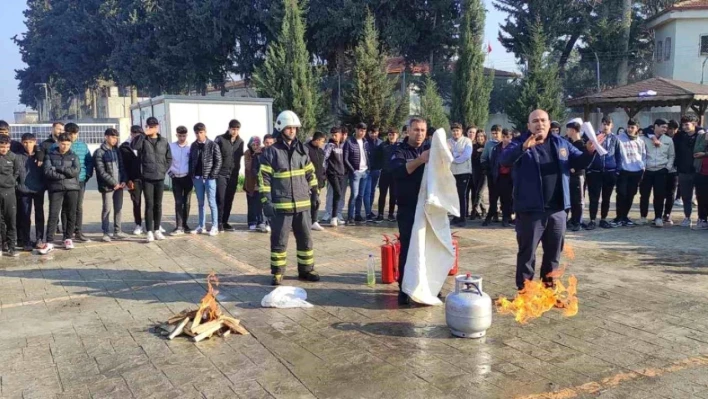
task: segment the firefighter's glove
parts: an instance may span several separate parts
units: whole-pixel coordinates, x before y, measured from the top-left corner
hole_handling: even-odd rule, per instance
[[[275,217],[275,210],[271,202],[267,202],[263,204],[263,211],[265,216],[269,218],[271,218]]]

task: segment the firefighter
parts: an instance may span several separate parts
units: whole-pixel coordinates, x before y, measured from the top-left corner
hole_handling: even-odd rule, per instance
[[[271,261],[272,285],[281,285],[286,265],[286,255],[288,236],[292,227],[296,239],[297,249],[298,279],[317,283],[321,277],[314,270],[314,259],[313,242],[311,236],[311,217],[310,213],[311,203],[318,196],[318,185],[314,166],[311,162],[305,147],[296,137],[297,130],[302,126],[298,117],[293,111],[283,111],[277,118],[275,125],[278,134],[276,143],[264,150],[260,159],[259,184],[265,216],[271,219]]]

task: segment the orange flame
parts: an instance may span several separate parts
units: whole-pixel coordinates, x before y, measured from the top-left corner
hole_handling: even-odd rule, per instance
[[[208,275],[207,280],[208,290],[204,297],[200,301],[199,308],[197,314],[202,314],[204,319],[207,321],[217,320],[221,314],[216,298],[218,291],[214,289],[214,286],[218,287],[219,281],[214,272],[212,272]]]
[[[565,272],[565,264],[559,269],[547,275],[554,280],[553,286],[547,286],[541,281],[528,280],[524,282],[524,287],[512,301],[503,296],[496,300],[497,310],[500,314],[513,314],[517,322],[525,324],[532,320],[541,316],[555,307],[563,310],[563,315],[567,317],[575,316],[578,312],[577,285],[577,278],[573,275],[569,276],[566,288],[561,279]],[[575,259],[574,251],[570,245],[566,245],[563,252],[568,259]]]

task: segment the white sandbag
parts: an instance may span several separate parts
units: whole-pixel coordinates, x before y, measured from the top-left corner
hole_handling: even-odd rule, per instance
[[[288,286],[279,286],[268,294],[262,299],[261,306],[271,308],[310,308],[314,306],[306,301],[307,297],[307,293],[303,288]]]
[[[429,305],[438,305],[442,303],[437,297],[455,260],[448,214],[460,217],[460,206],[456,188],[456,181],[450,169],[453,157],[446,143],[446,135],[444,129],[438,129],[433,135],[429,160],[425,168],[418,199],[411,240],[406,262],[402,290],[416,302]]]

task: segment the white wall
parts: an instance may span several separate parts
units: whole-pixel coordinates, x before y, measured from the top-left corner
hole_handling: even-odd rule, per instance
[[[671,13],[676,17],[656,28],[655,33],[655,46],[660,39],[665,47],[666,38],[671,38],[672,45],[670,60],[666,61],[664,56],[660,62],[654,61],[654,75],[673,79],[697,83],[701,82],[702,63],[708,56],[700,54],[700,37],[708,34],[708,10],[693,10],[689,12]],[[708,71],[706,71],[706,79],[708,79]]]

